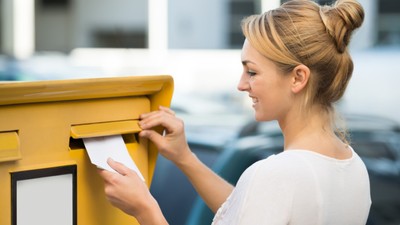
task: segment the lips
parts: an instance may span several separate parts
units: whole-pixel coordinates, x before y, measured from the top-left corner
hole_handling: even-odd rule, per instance
[[[251,96],[250,97],[252,100],[253,106],[258,103],[258,98]]]

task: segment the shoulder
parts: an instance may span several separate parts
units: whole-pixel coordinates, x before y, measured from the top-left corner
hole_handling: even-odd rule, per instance
[[[248,184],[251,189],[275,189],[281,190],[290,191],[291,187],[297,186],[299,181],[308,181],[313,178],[313,173],[309,166],[309,164],[301,155],[295,154],[288,154],[283,152],[276,155],[273,155],[265,159],[259,161],[255,163],[246,170],[243,174],[241,178],[242,182]]]
[[[263,160],[256,162],[253,166],[257,167],[257,173],[272,175],[285,176],[290,176],[296,174],[298,174],[299,170],[303,171],[308,169],[308,163],[301,154],[283,152],[276,155],[273,155]]]
[[[296,192],[295,189],[307,190],[308,189],[313,189],[312,185],[315,184],[316,175],[315,174],[315,168],[313,166],[314,163],[301,153],[291,153],[283,152],[276,155],[273,155],[263,160],[261,160],[255,163],[244,172],[242,181],[247,184],[251,192],[258,193],[263,190],[267,190],[272,193],[276,192],[280,192],[288,194]]]

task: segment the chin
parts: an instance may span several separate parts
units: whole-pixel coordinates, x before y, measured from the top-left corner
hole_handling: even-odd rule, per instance
[[[256,112],[255,115],[255,120],[259,122],[266,121],[271,121],[275,119],[270,116],[262,114]]]
[[[258,115],[256,112],[255,116],[255,120],[259,122],[264,121],[268,121],[266,118],[261,115]]]

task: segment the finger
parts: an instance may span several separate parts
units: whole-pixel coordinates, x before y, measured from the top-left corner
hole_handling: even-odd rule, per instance
[[[98,171],[97,169],[98,173],[103,179],[106,184],[110,183],[110,180],[113,180],[110,178],[114,175],[117,175],[113,172],[111,172],[104,169],[98,169]]]
[[[130,173],[130,169],[121,163],[115,161],[111,158],[109,158],[108,157],[107,162],[110,166],[113,169],[118,173],[124,176],[129,174]]]
[[[165,113],[161,113],[155,114],[139,122],[140,127],[143,129],[150,129],[159,126],[161,126],[165,128],[169,131],[172,131],[178,122],[179,124],[179,119],[169,114],[164,112]]]
[[[148,117],[150,117],[154,115],[160,114],[161,113],[165,113],[165,110],[161,110],[161,108],[165,108],[167,107],[159,106],[159,110],[155,110],[147,113],[144,113],[140,115],[140,119],[144,119]]]
[[[175,116],[176,113],[171,109],[167,107],[161,106],[159,106],[159,108],[160,110],[165,112],[171,115]]]
[[[149,113],[144,113],[139,116],[140,119],[144,119],[149,117],[155,114],[159,113],[158,109],[157,111],[147,112]]]
[[[145,124],[149,123],[149,121],[152,121],[157,119],[161,119],[162,117],[171,116],[166,113],[167,112],[159,111],[156,111],[149,113],[145,115],[141,115],[141,120],[139,121],[139,125],[143,128],[142,126]]]
[[[146,131],[141,131],[139,134],[139,136],[146,138],[147,138],[155,144],[156,144],[157,148],[160,148],[161,144],[160,144],[163,140],[163,139],[162,135],[161,135],[155,131],[151,130],[144,130]]]
[[[148,113],[144,113],[140,115],[140,119],[144,119],[152,116],[158,114],[162,113],[166,113],[170,115],[175,116],[176,113],[171,109],[167,107],[163,106],[159,106],[159,110],[153,111]]]

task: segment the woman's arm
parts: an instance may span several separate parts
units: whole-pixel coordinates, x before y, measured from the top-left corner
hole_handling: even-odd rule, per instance
[[[216,174],[199,160],[191,151],[187,143],[184,131],[184,126],[183,121],[175,117],[174,112],[168,108],[164,107],[160,107],[160,110],[141,115],[140,125],[143,130],[141,131],[140,136],[150,139],[157,146],[160,153],[165,157],[173,162],[188,178],[196,190],[208,206],[215,213],[232,191],[234,187]],[[165,128],[165,135],[163,136],[150,129],[157,126],[161,126]]]
[[[202,198],[209,208],[215,213],[226,200],[230,194],[233,190],[233,186],[215,173],[198,159],[193,153],[186,159],[175,163],[178,167],[188,178],[198,193]]]

